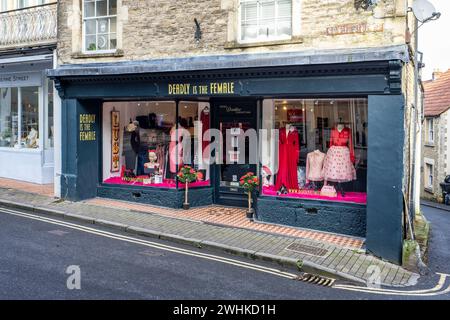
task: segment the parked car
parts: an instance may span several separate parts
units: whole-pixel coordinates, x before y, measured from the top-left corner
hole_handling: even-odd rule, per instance
[[[440,183],[440,184],[442,191],[443,200],[446,205],[450,205],[450,175],[447,175],[443,183]]]

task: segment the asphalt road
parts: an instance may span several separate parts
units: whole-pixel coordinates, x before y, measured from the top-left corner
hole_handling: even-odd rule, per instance
[[[259,271],[258,267],[280,268],[274,265],[259,263],[251,269],[194,256],[196,251],[189,247],[142,237],[135,238],[189,250],[195,252],[188,255],[112,238],[58,225],[14,215],[0,209],[0,299],[240,299],[421,299],[416,296],[370,294],[314,285]],[[66,272],[69,266],[79,267],[81,289],[68,290],[67,281],[69,276]],[[438,276],[430,276],[428,281],[408,290],[434,287]],[[245,259],[218,255],[239,261],[252,262]],[[105,230],[119,234],[130,235],[94,226],[99,230]],[[446,296],[422,297],[435,299],[450,298]],[[449,253],[438,251],[439,255]],[[450,285],[450,278],[445,285]],[[93,225],[85,225],[93,229]],[[284,270],[292,274],[292,270]],[[202,250],[197,252],[206,253]]]

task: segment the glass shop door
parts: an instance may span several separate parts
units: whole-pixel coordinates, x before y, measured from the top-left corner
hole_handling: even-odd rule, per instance
[[[214,199],[216,204],[235,206],[247,206],[247,196],[244,190],[239,184],[240,178],[248,172],[256,173],[257,165],[253,160],[257,156],[257,152],[252,158],[249,153],[255,153],[255,148],[257,148],[257,143],[251,143],[249,138],[244,135],[250,133],[246,131],[252,129],[256,132],[257,126],[257,106],[256,101],[246,101],[222,100],[213,103],[214,111],[214,127],[221,132],[222,141],[221,146],[222,164],[215,164],[215,186]]]

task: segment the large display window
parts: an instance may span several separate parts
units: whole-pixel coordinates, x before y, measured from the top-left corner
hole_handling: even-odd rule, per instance
[[[366,98],[355,98],[351,99],[297,99],[263,100],[263,117],[262,128],[266,130],[265,141],[261,144],[262,162],[261,170],[262,176],[262,194],[268,196],[361,203],[366,204],[367,151],[368,123],[368,104]]]
[[[210,179],[209,164],[203,151],[207,144],[203,142],[202,137],[210,126],[210,116],[209,103],[203,102],[145,101],[135,101],[131,102],[108,102],[103,104],[103,182],[107,184],[167,188],[185,188],[184,184],[177,182],[177,176],[182,166],[187,165],[192,167],[198,172],[196,181],[190,183],[189,187],[195,187],[210,186]]]
[[[31,86],[29,87],[22,87],[0,88],[0,147],[29,148],[40,148],[39,129],[39,87]]]

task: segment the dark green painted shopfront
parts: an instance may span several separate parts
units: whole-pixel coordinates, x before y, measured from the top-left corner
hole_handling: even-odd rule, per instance
[[[191,163],[200,174],[199,180],[190,184],[189,197],[191,207],[218,204],[245,207],[246,199],[238,179],[247,172],[254,172],[262,181],[253,201],[256,220],[366,238],[366,247],[372,253],[397,263],[401,262],[403,199],[404,98],[401,91],[401,74],[408,57],[404,46],[368,50],[324,52],[310,56],[300,53],[280,53],[218,56],[97,64],[67,65],[48,71],[49,78],[54,79],[62,100],[62,159],[61,194],[74,201],[99,196],[174,208],[183,207],[184,187],[175,177],[181,165]],[[228,146],[211,151],[208,146],[219,141]],[[205,161],[221,155],[223,162],[212,163]],[[250,132],[254,132],[258,142],[254,144]],[[258,162],[249,161],[256,155]]]

